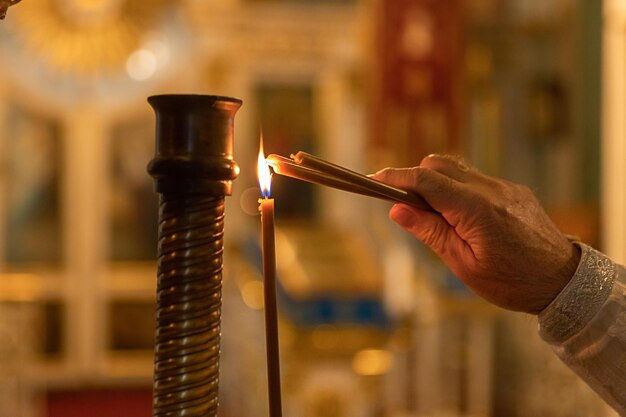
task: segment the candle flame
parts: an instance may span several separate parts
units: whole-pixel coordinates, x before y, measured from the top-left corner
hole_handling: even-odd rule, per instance
[[[263,147],[263,139],[261,134],[260,144],[260,148],[258,158],[257,174],[258,174],[259,183],[263,197],[269,197],[270,193],[271,185],[271,172],[269,166],[266,161],[264,154]]]

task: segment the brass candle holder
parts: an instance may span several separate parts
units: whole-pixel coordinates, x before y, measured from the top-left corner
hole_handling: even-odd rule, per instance
[[[232,182],[239,174],[239,167],[232,158],[234,115],[241,105],[241,100],[226,97],[197,95],[160,95],[147,98],[156,113],[156,155],[148,166],[148,171],[155,180],[155,190],[160,194],[155,361],[153,399],[153,417],[197,417],[216,416],[218,405],[224,205],[225,196],[231,194]]]

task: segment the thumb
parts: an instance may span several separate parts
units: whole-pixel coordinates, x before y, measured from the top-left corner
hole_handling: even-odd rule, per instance
[[[469,246],[456,232],[453,226],[448,223],[440,214],[422,210],[400,203],[395,205],[390,209],[389,217],[408,232],[428,246],[449,265],[453,272],[458,273],[464,262],[474,258],[473,252]]]

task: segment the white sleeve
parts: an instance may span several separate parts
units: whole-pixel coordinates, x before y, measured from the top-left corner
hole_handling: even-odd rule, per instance
[[[626,417],[626,268],[615,263],[605,255],[584,244],[578,244],[581,249],[581,259],[575,274],[569,283],[551,304],[539,314],[539,332],[542,338],[551,345],[556,354],[611,406],[622,415]]]

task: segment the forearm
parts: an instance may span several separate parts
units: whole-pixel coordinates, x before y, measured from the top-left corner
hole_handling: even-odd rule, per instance
[[[560,358],[622,415],[626,415],[626,270],[622,265],[617,265],[606,256],[585,245],[581,245],[582,253],[580,262],[576,273],[570,282],[559,295],[539,316],[539,331],[542,338],[549,343]]]

